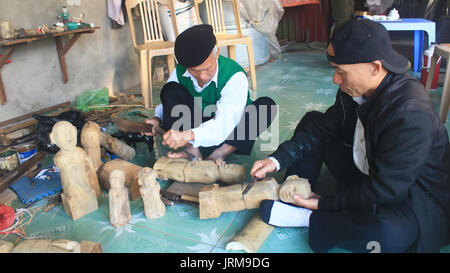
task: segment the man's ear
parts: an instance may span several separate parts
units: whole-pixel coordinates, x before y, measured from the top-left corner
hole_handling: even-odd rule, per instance
[[[220,54],[220,49],[221,48],[217,47],[216,59],[218,59]]]
[[[331,41],[328,45],[327,50],[327,54],[331,56],[335,56],[334,48],[333,47]]]
[[[371,75],[374,76],[378,75],[381,71],[383,66],[382,67],[382,63],[378,60],[376,60],[370,63],[371,67]]]

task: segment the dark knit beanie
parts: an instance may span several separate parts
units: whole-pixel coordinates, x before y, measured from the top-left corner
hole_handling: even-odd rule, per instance
[[[179,64],[189,68],[197,66],[203,63],[208,57],[211,53],[213,49],[216,44],[216,38],[213,32],[212,26],[208,24],[201,24],[190,27],[177,36],[175,43],[175,56]]]

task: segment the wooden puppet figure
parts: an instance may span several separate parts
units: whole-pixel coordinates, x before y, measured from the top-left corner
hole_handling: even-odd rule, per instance
[[[100,134],[100,128],[98,124],[92,121],[87,121],[83,127],[81,133],[81,143],[92,162],[96,171],[103,163],[101,160]]]
[[[262,200],[268,199],[271,200],[277,200],[279,199],[278,195],[279,185],[274,178],[266,178],[265,180],[256,182],[247,194],[243,195],[243,192],[246,187],[246,184],[237,184],[228,186],[220,187],[216,184],[214,184],[203,187],[199,194],[199,213],[200,219],[216,218],[220,216],[222,212],[236,211],[257,208]]]
[[[226,250],[243,250],[249,253],[256,253],[275,227],[262,221],[258,213],[256,213],[247,225],[235,236],[232,239],[226,246]],[[295,200],[292,198],[294,194],[298,194],[303,198],[308,198],[311,194],[311,187],[307,179],[301,178],[296,175],[292,175],[287,177],[283,184],[280,187],[278,193],[279,197],[282,201],[295,204]]]
[[[199,209],[200,219],[205,219],[219,217],[222,212],[237,211],[248,209],[258,208],[262,200],[280,200],[296,204],[292,198],[293,194],[298,194],[305,198],[309,198],[311,191],[310,185],[307,179],[302,179],[294,175],[288,177],[283,184],[279,185],[273,177],[266,177],[264,180],[255,182],[254,186],[244,195],[243,192],[247,185],[245,184],[238,184],[220,187],[216,184],[204,186],[199,193]]]
[[[67,121],[59,121],[53,127],[50,136],[51,142],[55,144],[61,149],[56,154],[54,158],[54,163],[60,170],[61,181],[63,189],[63,193],[61,194],[62,200],[66,213],[71,216],[73,221],[97,209],[98,207],[97,196],[101,193],[96,173],[94,169],[93,165],[85,151],[81,148],[76,146],[77,142],[77,128]]]
[[[219,180],[227,184],[238,184],[243,182],[246,176],[245,169],[242,165],[234,164],[226,164],[219,166],[214,162],[210,160],[198,160],[190,161],[184,158],[177,158],[173,159],[165,157],[162,157],[156,161],[153,168],[157,173],[160,178],[165,180],[172,179],[179,182],[194,183],[202,183],[209,184]]]
[[[128,196],[128,191],[125,185],[125,173],[120,170],[114,170],[110,176],[109,204],[110,214],[110,222],[112,226],[117,227],[123,226],[127,224],[131,220],[131,216],[130,207]]]
[[[165,206],[161,199],[160,194],[160,186],[156,179],[157,175],[156,171],[155,171],[150,168],[146,167],[141,170],[138,175],[138,181],[141,186],[140,191],[143,201],[145,214],[147,218],[152,219],[162,217],[165,213]]]
[[[283,202],[295,204],[295,200],[293,199],[293,195],[296,194],[300,195],[302,198],[307,199],[310,197],[311,193],[311,187],[308,180],[304,178],[301,178],[296,175],[291,175],[286,178],[286,179],[279,191],[279,196],[281,200]]]

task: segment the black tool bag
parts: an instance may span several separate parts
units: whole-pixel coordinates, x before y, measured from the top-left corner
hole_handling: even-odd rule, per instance
[[[38,120],[37,129],[37,146],[40,151],[45,151],[51,153],[55,153],[59,151],[59,148],[55,144],[51,143],[49,136],[51,132],[53,127],[57,122],[62,121],[68,121],[77,128],[77,145],[80,146],[80,137],[82,128],[85,123],[85,119],[80,112],[71,110],[62,113],[57,116],[53,117],[46,116],[34,114],[32,117]]]

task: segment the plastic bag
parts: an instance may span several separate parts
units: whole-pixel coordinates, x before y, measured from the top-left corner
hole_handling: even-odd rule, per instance
[[[80,145],[80,137],[82,128],[86,121],[79,111],[66,111],[54,117],[50,117],[41,115],[34,114],[32,117],[38,120],[37,129],[37,146],[40,151],[45,151],[51,153],[55,153],[59,151],[59,147],[52,143],[49,136],[51,132],[54,125],[59,121],[68,121],[77,128],[77,145],[81,146]]]
[[[104,87],[103,88],[91,90],[86,91],[76,97],[76,106],[75,108],[79,110],[84,112],[88,112],[89,110],[89,106],[94,105],[108,105],[109,103],[109,97],[108,88]],[[103,109],[101,108],[95,108],[98,109]]]

